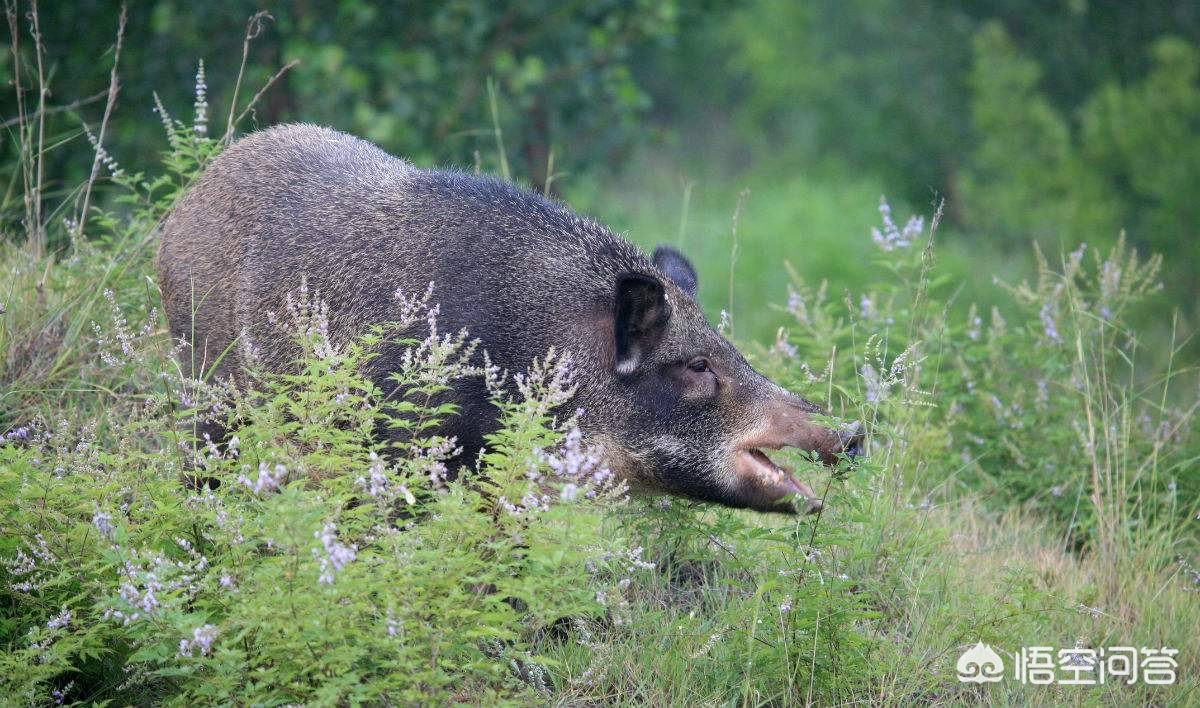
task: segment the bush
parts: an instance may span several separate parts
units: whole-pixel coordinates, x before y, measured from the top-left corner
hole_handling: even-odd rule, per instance
[[[628,500],[575,426],[569,353],[549,352],[526,372],[500,372],[478,353],[469,333],[437,330],[436,291],[400,294],[404,316],[348,343],[328,340],[321,296],[299,281],[277,335],[295,338],[303,355],[288,372],[252,372],[240,383],[186,380],[176,362],[189,353],[161,332],[147,255],[156,224],[220,146],[164,114],[171,147],[160,176],[110,174],[125,196],[119,212],[91,214],[96,240],[77,239],[62,258],[6,247],[5,382],[0,471],[0,602],[0,691],[23,702],[304,703],[589,702],[843,704],[872,700],[1161,703],[1196,688],[1197,656],[1180,653],[1177,686],[1041,687],[1007,683],[984,688],[955,681],[955,658],[978,640],[1012,651],[1028,645],[1188,647],[1200,618],[1197,604],[1195,391],[1179,387],[1195,370],[1173,366],[1152,377],[1137,369],[1139,342],[1128,323],[1156,288],[1157,259],[1142,260],[1120,245],[1103,259],[1078,249],[1055,268],[1042,258],[1036,282],[1009,287],[1022,319],[952,315],[953,284],[936,275],[933,222],[896,223],[885,201],[876,233],[878,285],[838,300],[796,278],[782,315],[791,323],[753,357],[774,378],[827,403],[832,413],[868,423],[868,458],[829,471],[796,454],[791,461],[827,500],[821,515],[775,518],[665,498]],[[435,435],[435,423],[456,411],[436,404],[437,395],[463,377],[483,377],[501,421],[478,460],[451,475],[455,441]],[[405,395],[386,400],[360,372],[384,343],[408,347],[394,380]],[[376,434],[384,426],[403,426],[407,442],[389,446]],[[196,435],[215,422],[228,429],[224,442]]]

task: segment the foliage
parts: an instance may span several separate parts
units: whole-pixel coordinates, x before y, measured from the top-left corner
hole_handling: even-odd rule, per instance
[[[212,75],[239,79],[211,87],[215,134],[222,134],[247,101],[247,89],[263,86],[278,68],[299,59],[252,110],[255,125],[300,121],[330,125],[364,137],[419,163],[469,164],[473,154],[496,155],[486,82],[493,80],[504,102],[498,118],[512,152],[514,174],[542,190],[555,172],[572,172],[587,164],[611,160],[641,135],[637,127],[651,100],[629,69],[637,50],[668,44],[702,14],[724,5],[720,2],[485,2],[478,0],[443,2],[317,2],[275,7],[243,32],[247,19],[263,8],[261,3],[242,1],[204,7],[175,0],[128,4],[130,41],[125,49],[122,96],[127,105],[147,105],[155,88],[188,82],[198,59],[206,60]],[[107,50],[117,25],[115,3],[51,4],[41,8],[47,61],[61,61],[66,69],[51,79],[55,95],[71,99],[89,97],[106,84],[108,67],[95,61]],[[136,165],[148,164],[154,149],[143,140],[152,120],[127,120],[107,145]],[[51,117],[50,134],[78,138],[80,122],[94,124],[98,111],[88,106]],[[59,151],[58,175],[71,171],[88,146],[77,139],[72,150]],[[23,67],[32,67],[32,43],[22,39]],[[254,35],[249,64],[243,53],[244,34]],[[14,116],[11,95],[4,96],[0,113]],[[570,135],[570,150],[561,142]]]
[[[1200,93],[1195,57],[1200,46],[1200,17],[1189,3],[894,2],[889,0],[799,3],[765,0],[737,9],[728,23],[712,23],[687,36],[676,56],[664,58],[670,77],[652,85],[665,121],[686,136],[686,143],[704,145],[703,153],[687,150],[699,163],[725,157],[726,170],[747,168],[747,152],[781,172],[819,173],[827,182],[846,172],[873,177],[913,205],[944,197],[950,238],[970,237],[970,243],[994,242],[1013,254],[1034,238],[1047,250],[1071,249],[1084,241],[1109,249],[1124,228],[1128,242],[1144,252],[1177,253],[1184,258],[1168,261],[1163,274],[1169,291],[1191,314],[1195,281],[1195,223],[1197,97]],[[691,120],[699,105],[734,106],[728,119]],[[721,75],[691,69],[713,55],[721,56]]]
[[[122,304],[112,290],[104,291],[105,319],[81,348],[95,361],[95,374],[126,382],[120,389],[87,391],[99,414],[89,421],[72,417],[83,408],[60,408],[61,419],[34,416],[24,405],[0,446],[0,486],[6,499],[1,548],[5,619],[3,629],[4,695],[24,700],[218,702],[419,702],[469,694],[479,699],[527,701],[546,686],[515,677],[508,664],[528,665],[525,676],[546,674],[530,649],[535,630],[558,618],[597,611],[597,591],[619,594],[607,577],[612,544],[571,519],[585,499],[593,511],[625,497],[580,438],[573,421],[549,414],[571,391],[569,361],[551,357],[527,374],[516,374],[515,395],[501,385],[503,372],[486,371],[505,424],[477,472],[452,478],[446,464],[455,442],[428,434],[431,422],[453,411],[426,402],[457,379],[486,373],[466,364],[475,346],[464,334],[439,334],[429,294],[403,297],[405,320],[381,327],[360,341],[339,344],[326,338],[325,306],[301,282],[278,326],[300,343],[303,356],[292,373],[257,375],[253,387],[181,379],[170,344],[154,327],[153,295],[138,293]],[[403,397],[386,400],[359,371],[384,341],[410,346],[405,365],[393,375]],[[413,435],[401,449],[389,450],[374,436],[378,426],[405,425]],[[189,162],[195,132],[172,124],[182,139],[166,160],[168,168]],[[190,433],[209,420],[225,425],[232,437],[220,445]],[[112,265],[131,238],[91,252],[94,259]],[[139,199],[158,180],[122,180]],[[65,268],[66,289],[96,277]],[[424,325],[425,338],[395,342],[391,333],[410,331]],[[149,228],[137,209],[123,228]],[[166,203],[144,199],[148,211]]]
[[[1121,241],[1104,258],[1082,245],[1055,268],[1037,251],[1037,281],[1013,286],[1002,283],[1015,304],[1011,321],[994,308],[986,313],[972,305],[960,321],[939,299],[952,284],[933,277],[932,237],[922,240],[923,221],[915,217],[900,228],[885,201],[879,206],[884,227],[873,230],[881,265],[892,277],[859,294],[846,293],[844,301],[830,300],[826,284],[813,288],[797,277],[786,308],[796,322],[775,344],[774,355],[811,360],[834,347],[846,353],[821,377],[807,370],[793,385],[824,388],[827,379],[852,382],[871,411],[868,420],[881,424],[879,404],[903,389],[917,392],[900,415],[923,431],[918,440],[890,442],[918,447],[926,464],[953,474],[921,491],[931,495],[946,493],[948,484],[985,491],[1000,508],[1023,503],[1064,525],[1060,532],[1073,543],[1110,543],[1117,519],[1132,515],[1146,523],[1177,523],[1195,517],[1200,478],[1194,471],[1196,411],[1189,397],[1180,405],[1167,394],[1184,384],[1177,369],[1143,383],[1136,378],[1143,344],[1131,324],[1142,302],[1160,291],[1158,257],[1142,260]]]
[[[962,197],[970,210],[966,218],[975,225],[1008,240],[1035,238],[1047,243],[1076,243],[1092,235],[1116,232],[1115,196],[1110,188],[1079,156],[1070,126],[1038,88],[1042,72],[1037,64],[1020,53],[999,24],[989,24],[974,37],[974,62],[970,77],[972,122],[977,135],[969,171],[963,176]]]
[[[1200,256],[1196,245],[1195,226],[1200,220],[1194,195],[1200,190],[1200,140],[1196,129],[1200,122],[1200,46],[1177,37],[1167,37],[1155,43],[1149,52],[1154,62],[1146,75],[1138,81],[1125,84],[1106,82],[1085,104],[1081,119],[1081,150],[1091,166],[1113,184],[1128,185],[1127,219],[1138,234],[1162,234],[1151,241],[1183,262],[1194,264]],[[1188,272],[1181,268],[1178,275],[1191,292],[1198,286],[1194,268]]]
[[[289,372],[250,372],[249,385],[185,379],[177,362],[189,352],[162,332],[149,261],[156,225],[222,145],[209,134],[206,96],[199,92],[191,126],[159,113],[168,137],[161,167],[130,174],[101,146],[102,186],[114,192],[85,224],[57,218],[23,226],[13,240],[25,241],[43,226],[65,250],[39,255],[10,242],[0,246],[0,349],[0,524],[0,692],[26,703],[477,703],[1014,704],[1159,704],[1184,700],[1198,690],[1197,464],[1200,452],[1194,365],[1174,361],[1145,370],[1144,314],[1157,297],[1159,259],[1139,257],[1127,244],[1069,251],[1056,266],[1037,250],[1034,278],[1005,286],[1008,308],[956,307],[964,265],[947,269],[934,218],[901,220],[881,201],[881,224],[838,249],[876,254],[855,265],[853,291],[793,276],[785,304],[737,330],[756,365],[780,382],[867,426],[866,459],[827,471],[796,454],[788,461],[826,500],[822,514],[803,518],[761,515],[667,499],[629,499],[575,426],[570,354],[550,351],[526,372],[498,372],[465,333],[437,330],[436,291],[397,294],[403,316],[351,342],[328,339],[321,297],[299,279],[276,336],[294,338],[301,354]],[[1079,648],[1124,645],[1179,648],[1176,686],[972,686],[955,680],[955,658],[979,640],[1008,652],[1037,643]],[[480,459],[458,471],[448,467],[456,443],[433,434],[435,421],[457,413],[436,396],[463,377],[482,377],[501,420]],[[794,253],[741,240],[744,271],[728,270],[774,298],[773,262]],[[998,33],[984,38],[1005,86],[1031,91],[1032,71]],[[404,395],[385,398],[361,372],[384,345],[408,350],[392,380]],[[785,231],[810,204],[754,209],[717,225],[723,235],[766,214],[768,235]],[[1047,103],[1032,123],[1037,137],[1072,154]],[[864,221],[869,209],[850,200],[822,206],[826,220]],[[1108,117],[1147,103],[1136,92],[1096,113]],[[678,229],[713,260],[724,243],[699,239]],[[227,442],[196,435],[214,422],[229,429]],[[752,341],[768,322],[783,326],[765,346]],[[403,429],[398,446],[375,434],[390,426]]]
[[[171,421],[172,401],[195,395],[181,387],[151,396],[108,432],[122,446],[107,450],[95,429],[33,422],[8,437],[1,453],[5,496],[17,502],[5,511],[6,593],[14,621],[55,607],[51,629],[19,637],[25,618],[9,624],[4,644],[24,646],[5,660],[38,662],[39,672],[5,672],[5,694],[33,701],[54,685],[75,700],[169,700],[175,702],[312,702],[445,700],[461,691],[492,700],[533,695],[508,675],[507,660],[537,662],[528,652],[530,629],[561,616],[594,611],[596,589],[608,586],[588,572],[586,548],[610,546],[567,520],[575,513],[564,484],[577,485],[579,499],[620,501],[607,485],[553,470],[557,446],[571,423],[515,413],[544,403],[540,399],[496,400],[514,412],[501,436],[542,442],[543,448],[522,447],[520,464],[505,470],[495,455],[474,475],[449,480],[444,461],[454,442],[418,436],[397,458],[380,449],[372,434],[384,402],[355,372],[368,351],[355,345],[337,352],[321,341],[322,357],[307,356],[297,373],[236,400],[226,418],[233,436],[225,446],[192,443]],[[492,493],[496,480],[519,469],[508,484],[525,486],[538,503],[517,509]],[[530,394],[561,395],[562,378],[540,369],[526,378]],[[431,352],[411,373],[452,375]],[[202,481],[186,487],[181,480],[201,469]],[[461,349],[461,340],[436,345]],[[435,412],[408,407],[409,415]],[[292,323],[303,332],[311,320]]]

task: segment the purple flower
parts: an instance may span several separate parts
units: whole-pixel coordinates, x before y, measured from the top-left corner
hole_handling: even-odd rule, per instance
[[[906,249],[912,246],[916,238],[923,232],[924,224],[923,218],[919,216],[912,216],[901,230],[892,219],[891,208],[885,198],[881,197],[879,209],[883,224],[883,230],[876,228],[871,229],[872,239],[882,250],[889,252],[898,249]]]
[[[273,469],[265,462],[260,462],[258,470],[258,476],[256,480],[252,481],[244,475],[239,475],[237,482],[241,484],[257,495],[261,495],[279,488],[286,477],[287,471],[283,464],[276,464]]]
[[[67,627],[72,619],[72,614],[65,606],[59,614],[48,621],[47,626],[50,629],[58,629]]]
[[[1055,314],[1056,309],[1052,303],[1046,302],[1042,307],[1040,311],[1039,316],[1043,325],[1045,336],[1054,343],[1062,343],[1062,339],[1056,327]]]
[[[178,655],[182,657],[192,657],[197,650],[201,656],[208,656],[211,652],[212,646],[219,632],[217,626],[206,624],[193,630],[193,639],[180,639]]]
[[[8,442],[14,441],[23,442],[27,440],[29,436],[29,428],[22,426],[9,431],[3,435],[3,441]]]
[[[370,464],[368,468],[368,473],[366,477],[361,476],[356,479],[356,484],[371,497],[378,497],[388,491],[389,481],[384,471],[384,462],[373,450],[370,454]]]
[[[349,563],[356,559],[356,545],[346,546],[339,541],[336,534],[336,527],[330,523],[326,523],[321,531],[314,533],[314,537],[320,540],[324,551],[324,556],[317,549],[313,549],[313,555],[318,559],[321,569],[318,583],[331,585],[334,581],[336,572],[340,571]]]
[[[93,516],[92,523],[103,538],[110,541],[113,539],[116,529],[110,514],[97,511]]]

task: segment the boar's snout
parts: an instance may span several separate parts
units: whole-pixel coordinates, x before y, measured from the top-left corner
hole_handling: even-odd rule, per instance
[[[864,436],[861,423],[854,422],[836,429],[815,421],[813,414],[820,412],[815,405],[791,393],[784,393],[768,402],[755,429],[736,444],[734,470],[740,495],[750,507],[762,511],[792,512],[798,510],[791,497],[796,494],[805,500],[800,509],[803,513],[813,513],[822,509],[822,502],[809,486],[798,480],[789,469],[775,463],[763,451],[790,447],[813,453],[825,464],[834,465],[841,454],[851,459],[861,455]]]

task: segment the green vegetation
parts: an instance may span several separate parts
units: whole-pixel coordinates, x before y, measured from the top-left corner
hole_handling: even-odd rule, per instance
[[[337,345],[322,338],[324,312],[297,274],[294,306],[279,325],[305,352],[291,375],[258,374],[252,391],[184,378],[160,317],[151,261],[159,221],[221,148],[226,109],[244,130],[276,65],[253,60],[238,73],[242,33],[210,37],[226,66],[198,94],[190,123],[171,118],[184,102],[177,53],[153,63],[153,43],[126,39],[120,64],[135,74],[112,120],[89,119],[95,153],[61,110],[39,127],[33,94],[7,143],[0,293],[0,694],[9,702],[337,704],[492,703],[1186,705],[1200,700],[1200,398],[1187,309],[1175,313],[1189,264],[1196,107],[1195,42],[1157,37],[1154,12],[1132,24],[1111,61],[1148,51],[1144,72],[1131,74],[1032,52],[992,18],[929,3],[905,16],[896,3],[816,3],[809,11],[766,1],[739,6],[720,27],[697,15],[677,37],[679,13],[647,18],[648,7],[612,9],[610,22],[565,11],[559,22],[600,22],[599,45],[622,40],[628,86],[659,98],[662,121],[701,95],[739,106],[723,139],[681,118],[675,140],[633,152],[624,176],[583,166],[605,149],[589,147],[562,158],[579,169],[554,181],[570,201],[648,245],[677,242],[698,261],[704,305],[766,374],[868,427],[867,458],[829,471],[796,456],[789,463],[827,502],[817,517],[766,516],[663,499],[626,498],[560,408],[572,389],[569,353],[548,352],[511,395],[470,354],[470,333],[413,340],[411,366],[395,374],[408,396],[385,401],[358,369],[399,325],[435,319],[428,296],[410,292],[405,322],[382,324],[362,341]],[[292,110],[392,135],[385,114],[455,121],[442,95],[404,113],[355,91],[356,81],[444,66],[433,39],[423,60],[383,57],[332,92],[321,61],[368,54],[394,18],[363,3],[346,3],[362,41],[320,35],[319,13],[281,16],[265,60],[286,40],[317,67],[287,92]],[[1178,649],[1175,685],[1036,686],[1012,679],[1011,652],[1033,645],[1075,650],[1119,646]],[[498,87],[469,106],[482,168],[504,165],[497,138],[509,144],[514,174],[531,175],[521,146],[533,80],[521,92],[493,58],[464,54],[453,76]],[[478,464],[452,479],[444,464],[454,445],[430,433],[432,421],[456,413],[421,402],[461,377],[485,377],[504,423]],[[992,685],[958,682],[957,657],[978,641],[994,646],[1008,662],[1008,678]],[[754,80],[740,90],[671,68],[706,45]],[[165,79],[153,134],[133,113],[140,68]],[[420,160],[472,156],[415,125],[403,138]],[[814,116],[794,108],[815,95],[835,99],[807,144],[781,138]],[[1042,13],[1067,50],[1094,31],[1082,15]],[[625,116],[617,131],[636,146],[646,105],[585,97]],[[15,8],[24,88],[39,86],[24,13]],[[414,441],[394,456],[370,435],[379,424],[408,426]],[[853,112],[873,70],[896,80],[895,93]],[[969,39],[946,64],[920,40],[939,30]],[[164,35],[182,20],[181,4],[140,5]],[[203,420],[224,422],[237,440],[222,448],[193,434]],[[911,151],[898,172],[858,169],[901,145]],[[922,67],[941,102],[903,91],[911,68]],[[440,37],[469,2],[417,23]],[[502,48],[525,68],[522,52],[565,35],[550,33]],[[77,45],[104,82],[115,57]],[[560,112],[555,144],[572,149],[570,112]],[[78,20],[43,14],[44,40]],[[953,172],[958,188],[931,202],[929,188]],[[650,46],[670,37],[681,44],[671,59]],[[656,30],[622,32],[629,12]],[[1167,260],[1134,252],[1133,243],[1163,247]],[[851,57],[843,48],[856,35],[873,43]],[[66,71],[46,73],[61,87],[80,79]],[[767,66],[810,66],[796,77]],[[181,29],[182,47],[206,47]],[[732,166],[740,143],[751,163]],[[479,11],[482,28],[504,19]]]

